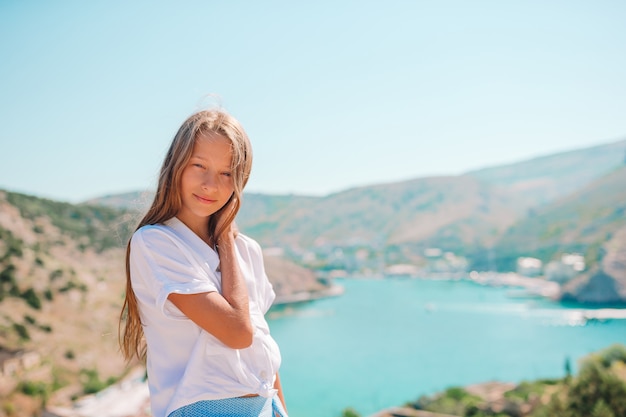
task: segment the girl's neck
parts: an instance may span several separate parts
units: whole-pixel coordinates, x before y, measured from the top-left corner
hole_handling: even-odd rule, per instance
[[[193,222],[188,219],[177,216],[178,219],[183,223],[194,233],[208,245],[214,249],[215,241],[209,233],[208,219],[200,221],[195,221]]]

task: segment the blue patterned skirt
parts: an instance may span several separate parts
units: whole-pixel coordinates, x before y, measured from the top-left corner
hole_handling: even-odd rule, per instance
[[[280,400],[276,395],[272,398],[267,398],[260,396],[254,397],[241,397],[216,400],[210,400],[200,401],[180,408],[169,414],[169,417],[274,417],[288,417],[284,409]]]

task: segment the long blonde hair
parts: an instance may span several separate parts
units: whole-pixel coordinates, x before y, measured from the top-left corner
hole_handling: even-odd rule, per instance
[[[209,236],[213,239],[229,226],[234,219],[240,207],[241,195],[250,175],[252,163],[252,150],[247,134],[236,119],[222,110],[203,110],[192,115],[182,124],[173,140],[162,165],[155,197],[149,209],[135,230],[143,226],[162,223],[176,215],[182,207],[182,199],[179,191],[182,172],[190,159],[195,141],[201,136],[215,134],[221,135],[231,142],[232,154],[231,166],[234,189],[231,199],[235,199],[232,212],[228,213],[219,230],[216,230],[217,220],[223,214],[221,209],[209,218]],[[119,335],[121,351],[126,359],[130,360],[134,357],[141,359],[145,357],[146,349],[137,301],[132,288],[130,273],[130,241],[126,250],[126,294],[119,320]]]

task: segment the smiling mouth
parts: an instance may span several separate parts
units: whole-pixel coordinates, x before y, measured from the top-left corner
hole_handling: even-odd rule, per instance
[[[198,195],[194,194],[197,200],[203,203],[208,204],[216,202],[217,200],[210,199],[202,197]]]

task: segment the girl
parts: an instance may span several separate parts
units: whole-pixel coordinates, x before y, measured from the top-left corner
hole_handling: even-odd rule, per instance
[[[155,417],[236,416],[286,416],[278,370],[281,359],[278,347],[272,338],[264,316],[276,296],[265,274],[261,249],[255,241],[239,233],[233,221],[240,206],[242,191],[249,177],[252,160],[251,148],[247,135],[237,120],[221,110],[208,110],[195,113],[183,123],[173,140],[162,166],[154,201],[129,242],[126,255],[127,287],[120,325],[122,351],[126,359],[146,357],[152,413]]]

